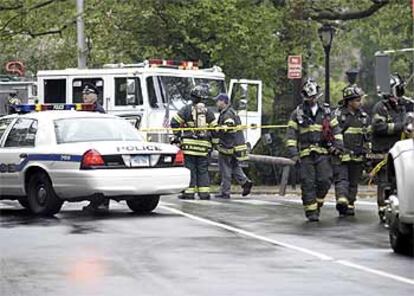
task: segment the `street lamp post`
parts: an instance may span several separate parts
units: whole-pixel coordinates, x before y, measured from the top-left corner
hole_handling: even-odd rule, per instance
[[[335,31],[335,28],[328,24],[324,24],[323,26],[318,29],[318,34],[323,46],[325,54],[325,102],[329,104],[330,102],[330,52],[331,46]]]

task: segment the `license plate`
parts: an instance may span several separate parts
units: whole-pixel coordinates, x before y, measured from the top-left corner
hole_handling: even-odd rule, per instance
[[[131,157],[130,161],[131,167],[149,167],[150,163],[149,164],[149,159],[148,155],[136,155]]]

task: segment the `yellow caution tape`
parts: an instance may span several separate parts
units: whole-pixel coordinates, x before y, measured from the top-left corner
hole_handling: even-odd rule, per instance
[[[289,126],[287,125],[260,125],[262,126],[256,125],[240,125],[235,127],[221,126],[213,127],[193,128],[189,127],[183,128],[168,128],[164,127],[154,128],[143,128],[139,131],[146,132],[167,131],[175,132],[176,131],[220,131],[237,130],[258,129],[267,129],[282,128],[286,128]]]
[[[374,178],[379,172],[387,163],[387,157],[386,157],[374,167],[369,174],[370,179],[369,180],[368,185],[369,187],[372,183]]]

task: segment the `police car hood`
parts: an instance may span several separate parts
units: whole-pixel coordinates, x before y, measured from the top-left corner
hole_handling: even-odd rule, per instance
[[[132,141],[99,141],[95,142],[82,142],[59,144],[55,147],[58,152],[62,154],[75,154],[80,155],[84,154],[87,150],[93,149],[103,155],[130,154],[174,154],[178,152],[178,147],[172,145],[161,143],[150,142]]]

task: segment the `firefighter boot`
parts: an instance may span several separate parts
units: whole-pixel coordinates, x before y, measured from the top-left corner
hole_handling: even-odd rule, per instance
[[[378,211],[379,219],[381,224],[386,224],[386,207],[384,206],[380,206]]]
[[[319,214],[321,211],[322,206],[323,208],[324,203],[324,199],[322,198],[317,198],[317,210]]]
[[[319,220],[319,214],[318,210],[314,210],[316,211],[309,211],[305,212],[305,214],[309,222],[318,222]]]
[[[109,199],[101,198],[94,198],[89,204],[89,205],[83,207],[82,210],[93,214],[105,214],[109,213]]]
[[[250,194],[252,186],[253,186],[253,183],[249,180],[247,180],[242,186],[243,190],[242,192],[242,196],[246,196]]]
[[[345,217],[347,215],[348,205],[348,199],[344,197],[341,197],[337,199],[337,201],[336,208],[338,212],[340,217]]]
[[[355,206],[353,204],[349,204],[347,209],[346,214],[348,216],[355,216]]]

